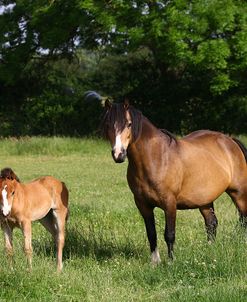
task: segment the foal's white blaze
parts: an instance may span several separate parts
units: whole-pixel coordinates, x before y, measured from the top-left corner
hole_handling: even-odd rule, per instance
[[[113,150],[114,150],[114,154],[115,158],[119,158],[118,157],[121,152],[123,145],[121,140],[121,136],[119,133],[117,136],[116,134],[115,144]]]
[[[3,215],[6,216],[10,213],[11,207],[8,202],[7,195],[7,190],[6,192],[7,185],[5,185],[3,190],[2,191],[3,205],[2,207]]]
[[[155,251],[152,252],[151,257],[151,261],[153,265],[156,265],[160,263],[161,261],[160,255],[157,246],[155,250]]]

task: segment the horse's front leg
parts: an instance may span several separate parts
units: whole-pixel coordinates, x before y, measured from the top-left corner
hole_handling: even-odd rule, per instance
[[[30,272],[32,269],[32,245],[31,225],[31,221],[29,220],[25,220],[27,221],[22,222],[22,230],[24,237],[24,249],[28,262]]]
[[[159,253],[157,246],[157,235],[155,225],[155,220],[153,211],[153,207],[151,207],[147,206],[144,202],[142,202],[135,198],[135,201],[138,208],[144,220],[145,225],[148,239],[149,241],[151,253],[151,262],[154,266],[155,265],[159,264],[161,261]]]
[[[210,204],[210,205],[199,208],[199,209],[201,213],[204,218],[207,234],[207,238],[209,243],[213,242],[214,241],[216,237],[216,233],[218,222],[217,218],[214,211],[213,203]]]
[[[13,238],[13,227],[7,223],[5,222],[3,222],[1,226],[4,234],[5,246],[6,253],[10,264],[11,269],[13,269],[13,246],[12,242]]]
[[[165,208],[164,207],[165,213],[165,221],[166,219],[165,226],[165,231],[164,235],[168,250],[168,256],[172,261],[173,259],[173,247],[175,240],[175,235],[176,215],[176,204],[175,200],[171,200],[167,202]]]

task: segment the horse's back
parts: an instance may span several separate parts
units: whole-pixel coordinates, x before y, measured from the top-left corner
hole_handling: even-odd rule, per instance
[[[63,182],[52,176],[45,176],[38,179],[38,181],[43,187],[49,191],[51,195],[55,193],[56,195],[61,197],[62,202],[67,206],[68,202],[68,190],[64,182]]]
[[[180,199],[189,199],[189,196],[194,195],[192,199],[202,203],[204,199],[205,202],[216,199],[222,193],[230,188],[234,188],[239,184],[245,182],[247,177],[247,168],[245,158],[239,146],[228,136],[221,133],[207,130],[202,130],[193,132],[180,140],[180,154],[184,168],[184,177],[182,189],[180,193]],[[194,193],[191,193],[192,187]]]
[[[189,134],[181,139],[181,143],[186,147],[184,149],[192,152],[196,151],[200,156],[204,153],[211,154],[216,160],[220,162],[220,161],[225,162],[226,167],[229,164],[232,168],[232,169],[236,168],[240,165],[245,168],[246,166],[246,162],[245,155],[235,140],[230,137],[229,136],[219,132],[207,130],[199,130]]]
[[[198,130],[193,132],[192,132],[185,136],[180,140],[185,141],[187,141],[195,143],[199,143],[202,141],[210,140],[209,141],[219,138],[228,138],[228,136],[220,132],[208,130]]]
[[[60,199],[65,206],[67,207],[68,203],[68,190],[64,182],[63,182],[52,176],[43,176],[30,182],[26,184],[25,185],[26,191],[27,191],[29,195],[38,196],[45,199],[49,199],[50,198],[58,200]]]

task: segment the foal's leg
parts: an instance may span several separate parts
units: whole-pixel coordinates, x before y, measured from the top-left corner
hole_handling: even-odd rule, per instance
[[[27,257],[28,262],[30,271],[32,268],[32,246],[31,239],[32,241],[31,228],[31,221],[29,220],[27,220],[22,222],[22,229],[24,237],[24,250]]]
[[[47,215],[43,218],[38,221],[46,228],[46,230],[50,232],[53,237],[53,238],[56,242],[57,233],[57,229],[56,220],[53,214],[53,210],[50,210]]]
[[[7,223],[3,222],[1,226],[4,233],[5,247],[6,252],[10,265],[11,269],[13,269],[13,246],[12,242],[13,238],[13,227],[11,226]]]
[[[153,265],[159,264],[161,261],[159,253],[157,246],[157,235],[155,225],[155,220],[153,211],[153,207],[150,207],[141,202],[135,198],[135,202],[144,220],[146,231],[150,246],[151,254],[151,261]]]
[[[67,214],[68,211],[67,208],[60,208],[62,209],[57,209],[53,210],[53,214],[56,222],[57,232],[56,240],[57,250],[57,271],[59,272],[61,271],[63,266],[62,261],[62,255],[64,246],[65,238],[65,226]]]
[[[210,203],[212,204],[199,208],[199,209],[203,217],[204,218],[207,235],[208,242],[210,243],[214,241],[216,237],[216,233],[218,222],[216,215],[215,215],[213,203]]]

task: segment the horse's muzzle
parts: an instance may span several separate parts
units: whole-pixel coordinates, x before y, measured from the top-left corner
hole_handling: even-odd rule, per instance
[[[112,156],[116,164],[117,163],[123,163],[125,161],[127,153],[126,150],[122,148],[120,153],[116,156],[114,150],[112,150]]]
[[[6,219],[10,216],[10,212],[6,214],[5,215],[1,209],[0,212],[0,221],[2,221]]]

